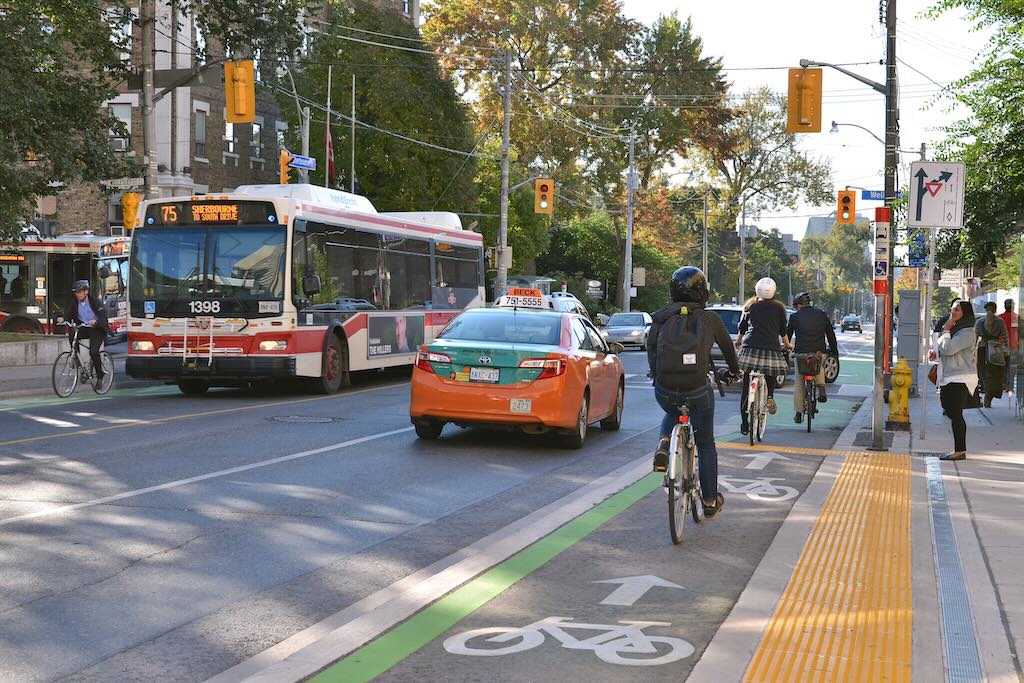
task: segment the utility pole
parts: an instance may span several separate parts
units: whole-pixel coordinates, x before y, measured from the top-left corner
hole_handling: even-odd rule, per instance
[[[628,156],[629,162],[626,180],[627,188],[627,215],[623,272],[622,312],[629,312],[631,308],[632,264],[634,194],[636,187],[635,160],[635,131],[632,127],[630,131]]]
[[[331,123],[331,99],[332,77],[332,65],[328,65],[328,80],[326,102],[326,128],[329,132]],[[325,144],[324,175],[325,173],[325,187],[330,188],[330,160],[327,156],[328,151]],[[325,133],[325,143],[327,138]],[[332,144],[333,147],[333,139]]]
[[[708,190],[706,189],[704,193],[703,240],[702,269],[706,278],[708,277],[708,252],[709,248],[708,239],[708,220],[709,216],[708,201]]]
[[[501,153],[501,181],[499,219],[499,231],[497,249],[497,273],[495,289],[495,299],[501,296],[507,288],[508,268],[506,257],[508,234],[509,172],[510,136],[511,102],[511,53],[508,49],[504,53],[503,115]]]
[[[896,0],[886,0],[885,10],[886,38],[885,122],[884,169],[884,203],[890,210],[890,226],[892,243],[896,241],[896,227],[892,219],[895,215],[896,173],[898,162],[899,139],[898,128],[898,101],[896,63]],[[887,294],[875,296],[875,334],[874,347],[875,375],[872,418],[872,450],[885,450],[883,429],[884,419],[883,393],[885,388],[885,379],[891,360],[891,325],[894,279],[891,263],[887,275]]]
[[[737,303],[742,305],[745,298],[745,246],[746,224],[746,197],[741,197],[741,223],[739,229],[739,269],[738,298]]]
[[[792,278],[792,263],[787,267],[788,291],[788,305],[791,309],[793,305]]]
[[[310,115],[310,107],[304,107],[302,113],[303,113],[302,134],[301,140],[302,144],[302,156],[309,156]],[[309,183],[309,172],[304,169],[300,169],[300,176],[303,183]]]
[[[355,127],[356,117],[355,101],[356,91],[356,79],[353,72],[351,83],[351,114],[350,123],[351,149],[350,172],[350,192],[355,193],[356,190],[355,185],[356,181],[355,170],[355,145],[356,125]]]
[[[155,0],[142,0],[140,10],[142,77],[142,114],[144,157],[144,194],[146,199],[152,199],[160,196],[157,181],[157,148],[155,126],[154,97],[155,91],[155,36],[154,32],[155,14]]]

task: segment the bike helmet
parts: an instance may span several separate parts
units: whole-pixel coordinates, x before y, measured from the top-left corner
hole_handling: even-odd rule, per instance
[[[73,288],[73,292],[83,291],[83,290],[87,291],[91,288],[88,280],[83,279],[75,282]]]
[[[793,306],[809,305],[813,302],[809,292],[802,292],[795,296],[793,300]]]
[[[685,266],[677,269],[672,275],[670,283],[670,293],[673,302],[694,302],[703,304],[708,301],[710,294],[706,277],[702,270],[694,266]]]
[[[775,296],[777,289],[776,281],[769,277],[764,277],[757,281],[755,288],[755,292],[758,297],[762,299],[770,299]]]

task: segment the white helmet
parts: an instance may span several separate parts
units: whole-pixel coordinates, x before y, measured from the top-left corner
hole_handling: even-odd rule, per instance
[[[775,296],[777,289],[777,284],[771,277],[766,277],[759,279],[755,286],[755,292],[758,297],[762,299],[770,299]]]

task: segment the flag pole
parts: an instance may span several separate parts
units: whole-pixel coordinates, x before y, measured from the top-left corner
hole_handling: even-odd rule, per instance
[[[327,143],[330,138],[331,108],[332,69],[332,65],[328,65],[328,78],[326,104],[327,115],[325,126],[325,157],[324,161],[325,177],[325,187],[330,187],[330,180],[331,164],[328,156],[329,152]]]

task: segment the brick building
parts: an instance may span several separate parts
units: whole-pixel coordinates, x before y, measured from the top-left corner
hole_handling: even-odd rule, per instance
[[[267,90],[257,88],[257,121],[252,124],[231,124],[226,122],[222,68],[215,66],[204,73],[201,79],[174,90],[157,102],[155,108],[159,196],[169,196],[229,191],[242,184],[277,182],[277,154],[288,126],[281,120],[276,100]],[[56,195],[56,213],[39,214],[33,222],[47,235],[91,229],[98,234],[120,233],[122,225],[120,200],[122,192],[91,183],[73,185]],[[157,0],[154,39],[157,71],[195,68],[194,45],[204,40],[189,17],[183,15],[166,0]],[[141,94],[125,85],[120,93],[107,103],[112,112],[125,123],[129,134],[127,138],[111,138],[111,143],[118,151],[142,161],[144,155],[141,113]],[[378,4],[402,13],[418,26],[420,13],[419,0],[374,0]],[[121,30],[132,33],[132,64],[141,65],[141,28],[128,23]]]

